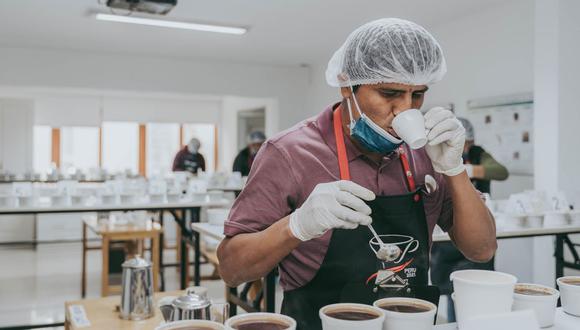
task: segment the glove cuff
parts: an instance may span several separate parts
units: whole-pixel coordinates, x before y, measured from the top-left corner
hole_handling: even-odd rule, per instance
[[[305,237],[304,236],[301,232],[299,223],[296,218],[296,216],[297,216],[296,211],[291,214],[290,213],[289,222],[289,228],[293,236],[300,240],[304,242],[309,240],[309,238]]]
[[[455,176],[460,174],[466,170],[466,169],[464,164],[459,164],[458,166],[452,169],[446,170],[441,173],[445,175],[448,176]]]

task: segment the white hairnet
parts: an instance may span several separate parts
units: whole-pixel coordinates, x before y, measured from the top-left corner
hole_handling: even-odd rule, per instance
[[[384,18],[364,24],[351,33],[345,42],[334,54],[330,60],[326,72],[326,79],[328,84],[334,87],[342,87],[366,84],[389,83],[398,83],[410,85],[428,85],[440,81],[446,72],[446,64],[441,47],[432,35],[422,27],[412,22],[395,18]]]

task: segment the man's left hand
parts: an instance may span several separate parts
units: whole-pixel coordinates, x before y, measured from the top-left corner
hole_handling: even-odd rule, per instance
[[[432,162],[435,171],[448,176],[454,176],[462,173],[465,169],[463,162],[462,156],[465,140],[465,130],[459,121],[452,112],[441,107],[434,107],[425,114],[425,125],[427,133],[428,144],[426,146],[426,151]]]

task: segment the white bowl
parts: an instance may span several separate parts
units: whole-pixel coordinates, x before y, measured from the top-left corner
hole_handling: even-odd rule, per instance
[[[322,321],[322,330],[351,330],[353,329],[378,330],[382,330],[385,318],[385,314],[383,310],[379,308],[362,304],[346,303],[338,303],[336,304],[329,305],[322,307],[319,311],[319,316]],[[328,316],[326,313],[335,310],[346,310],[353,310],[365,312],[378,315],[378,317],[370,320],[359,320],[359,321],[339,319]]]
[[[501,218],[500,221],[504,229],[512,230],[515,229],[520,229],[525,227],[526,216],[523,214],[501,214],[499,217]]]
[[[16,203],[16,199],[14,197],[10,196],[0,196],[0,207],[14,207]]]
[[[432,330],[436,312],[438,307],[428,301],[412,298],[392,297],[394,298],[386,298],[378,300],[373,303],[373,306],[381,308],[385,315],[385,319],[383,325],[383,330],[398,329],[428,330]],[[387,304],[394,304],[399,303],[417,305],[428,308],[428,310],[424,312],[415,312],[411,313],[399,312],[383,309],[380,306]]]
[[[231,209],[223,208],[213,208],[207,210],[208,222],[209,224],[217,226],[223,226],[229,214],[230,210]]]
[[[524,227],[529,228],[539,228],[543,227],[544,217],[543,215],[539,214],[534,214],[530,215],[527,215],[525,220]]]
[[[113,194],[107,195],[103,195],[105,194],[101,195],[101,204],[106,205],[112,205],[117,204],[117,196]]]
[[[460,329],[465,321],[473,317],[510,312],[512,308],[514,291],[514,287],[517,281],[515,276],[508,274],[499,272],[483,270],[462,270],[451,273],[450,278],[453,283],[456,305],[455,303],[457,320]]]
[[[544,223],[544,227],[548,228],[559,227],[563,227],[569,225],[567,214],[567,212],[561,211],[547,211],[549,212],[545,212]]]
[[[225,330],[233,330],[238,329],[233,327],[235,325],[239,322],[266,320],[280,321],[280,323],[288,324],[290,326],[283,330],[296,330],[297,325],[295,320],[288,316],[279,314],[271,313],[250,313],[246,314],[242,314],[229,318],[225,323]]]
[[[209,203],[210,202],[218,202],[222,200],[223,198],[224,192],[222,191],[211,191],[207,193]]]
[[[580,317],[580,285],[575,285],[569,284],[564,282],[565,280],[570,279],[580,282],[580,276],[566,276],[557,279],[557,283],[560,291],[562,306],[563,310],[567,313],[576,316]]]
[[[515,286],[516,289],[520,288],[546,292],[549,295],[528,295],[516,292],[514,292],[514,303],[512,308],[514,311],[523,310],[531,310],[535,313],[539,323],[542,328],[551,326],[554,324],[554,320],[557,302],[560,295],[558,290],[537,284],[520,283]]]
[[[181,200],[181,196],[183,195],[179,193],[179,194],[178,194],[171,193],[167,194],[167,202],[170,203],[179,203]]]
[[[580,226],[580,210],[572,210],[574,211],[570,211],[568,215],[570,224],[574,226]]]
[[[51,199],[51,205],[54,206],[70,206],[71,204],[71,197],[67,195],[61,194],[62,195],[52,196]]]
[[[216,322],[205,320],[181,320],[183,321],[178,321],[167,323],[159,326],[154,330],[173,330],[196,329],[221,330],[225,329],[224,325]]]
[[[34,206],[34,197],[30,196],[22,196],[18,197],[18,203],[19,207],[30,207]]]
[[[149,198],[150,203],[158,204],[162,204],[166,202],[166,199],[165,194],[151,194],[150,193]]]

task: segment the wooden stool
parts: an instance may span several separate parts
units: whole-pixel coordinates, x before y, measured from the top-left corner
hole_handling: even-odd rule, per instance
[[[150,249],[152,266],[154,290],[158,291],[159,263],[159,242],[161,230],[159,223],[148,221],[146,225],[142,226],[136,226],[132,224],[110,224],[106,222],[99,223],[96,216],[91,216],[83,219],[82,256],[82,267],[81,292],[84,299],[86,292],[86,254],[88,250],[100,249],[97,247],[89,247],[87,244],[87,228],[102,237],[102,243],[100,248],[102,252],[102,263],[101,296],[107,296],[111,293],[120,293],[121,286],[109,286],[109,247],[111,241],[138,241],[138,245],[137,250],[144,256],[144,239],[151,239],[151,244]]]

